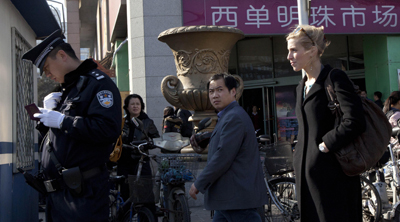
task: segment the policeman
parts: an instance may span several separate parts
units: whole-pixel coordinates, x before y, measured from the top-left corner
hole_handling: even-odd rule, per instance
[[[34,114],[35,117],[40,118],[37,128],[44,137],[41,147],[43,172],[45,176],[45,185],[48,192],[46,212],[46,221],[108,221],[108,174],[105,165],[112,150],[112,143],[116,141],[120,134],[122,114],[121,109],[121,97],[118,89],[112,80],[97,68],[97,64],[90,59],[80,62],[70,44],[64,42],[61,30],[57,30],[49,36],[41,43],[23,55],[22,59],[31,61],[47,76],[60,84],[60,91],[49,94],[44,100],[44,108],[40,108],[41,113]]]

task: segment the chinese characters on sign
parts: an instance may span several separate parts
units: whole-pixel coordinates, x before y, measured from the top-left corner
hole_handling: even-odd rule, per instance
[[[183,0],[183,15],[184,25],[219,25],[235,27],[240,29],[247,34],[265,34],[269,33],[274,34],[287,33],[289,28],[298,24],[298,13],[296,1],[284,0],[269,1],[261,0],[234,1],[224,0],[217,1],[213,0],[194,1],[188,0]],[[397,22],[400,14],[400,5],[381,4],[377,5],[372,3],[368,5],[355,2],[347,2],[331,0],[317,0],[311,2],[309,24],[317,26],[324,26],[327,33],[400,33],[400,26]]]

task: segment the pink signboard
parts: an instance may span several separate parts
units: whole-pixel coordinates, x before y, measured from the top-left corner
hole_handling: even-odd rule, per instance
[[[297,0],[182,0],[183,10],[183,23],[185,26],[198,25],[214,25],[229,26],[238,28],[246,34],[285,34],[289,32],[290,28],[298,24]],[[358,33],[400,33],[400,0],[311,0],[310,7],[309,25],[324,26],[326,33],[341,33],[345,34]]]

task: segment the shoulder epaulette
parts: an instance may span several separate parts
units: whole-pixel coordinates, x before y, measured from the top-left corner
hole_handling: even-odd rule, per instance
[[[91,71],[88,73],[88,75],[93,77],[97,79],[98,80],[104,79],[104,75],[100,73],[95,70]]]

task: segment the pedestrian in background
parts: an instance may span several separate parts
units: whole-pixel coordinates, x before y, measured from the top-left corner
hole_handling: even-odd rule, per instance
[[[182,124],[181,135],[184,137],[191,137],[191,136],[193,133],[193,125],[191,121],[189,121],[189,117],[193,115],[192,114],[190,111],[175,107],[175,115],[181,119],[183,123]]]
[[[181,118],[177,117],[174,112],[174,108],[170,106],[167,106],[164,110],[163,127],[162,131],[163,133],[174,132],[180,133],[182,136],[182,126],[183,122]]]
[[[105,165],[112,150],[112,145],[120,135],[122,114],[120,93],[114,82],[106,75],[97,68],[97,64],[90,59],[80,62],[70,44],[64,42],[61,30],[57,30],[35,47],[26,53],[22,58],[31,61],[49,78],[61,84],[58,92],[53,92],[44,98],[44,108],[40,108],[41,113],[34,114],[34,116],[41,119],[37,127],[43,137],[41,163],[45,179],[45,183],[47,191],[46,208],[46,221],[99,221],[104,222],[108,221],[109,200],[108,175]]]
[[[125,112],[125,120],[122,132],[122,143],[129,145],[135,141],[142,141],[147,139],[147,137],[152,138],[158,138],[160,136],[153,120],[149,118],[147,114],[144,111],[145,105],[141,96],[137,94],[130,94],[125,98],[123,108]],[[138,168],[141,155],[138,151],[132,151],[131,149],[123,147],[121,156],[117,163],[117,175],[123,175],[127,178],[131,175],[136,175]],[[143,162],[141,174],[143,176],[152,177],[152,172],[150,164],[150,160],[147,156]],[[125,200],[129,199],[130,194],[128,182],[121,184],[121,197]],[[136,118],[143,122],[142,129],[138,129],[131,119]],[[156,210],[155,203],[146,203],[146,207],[150,209],[155,216]]]
[[[253,105],[251,114],[250,115],[253,125],[255,129],[256,130],[262,129],[261,128],[260,119],[261,119],[259,113],[258,114],[258,109],[256,105]]]
[[[215,210],[213,222],[227,221],[231,222],[248,221],[256,222],[262,220],[256,209],[267,203],[267,195],[265,185],[263,181],[263,173],[259,154],[257,141],[252,123],[248,115],[245,111],[236,101],[236,96],[237,82],[233,76],[225,74],[217,74],[211,77],[207,85],[210,102],[218,112],[218,122],[210,138],[208,150],[208,160],[207,165],[192,185],[189,192],[190,196],[195,199],[199,192],[204,193],[204,205],[207,210]],[[193,146],[198,147],[194,134],[191,139]]]
[[[374,92],[374,100],[375,104],[377,104],[382,110],[384,106],[382,100],[381,101],[382,95],[383,94],[379,91],[375,91],[377,92]]]
[[[362,208],[360,180],[359,176],[350,177],[344,174],[341,167],[336,158],[334,153],[352,141],[365,130],[365,121],[361,99],[354,91],[353,84],[342,70],[332,70],[331,78],[343,115],[343,121],[338,121],[328,108],[328,100],[324,85],[325,80],[332,69],[330,65],[322,65],[320,58],[330,42],[325,39],[323,28],[306,25],[300,25],[287,35],[288,59],[294,71],[304,70],[306,74],[297,86],[296,109],[296,114],[298,121],[298,141],[294,154],[294,165],[296,180],[296,189],[301,219],[304,222],[362,222]],[[335,125],[336,120],[340,125]]]
[[[392,128],[398,126],[399,126],[400,114],[400,91],[393,91],[387,99],[386,99],[383,111],[386,115],[389,121],[389,122],[392,126]],[[399,144],[396,144],[393,150],[397,157],[398,155],[399,157],[400,146]],[[396,139],[392,137],[390,142],[393,143],[397,140]]]

